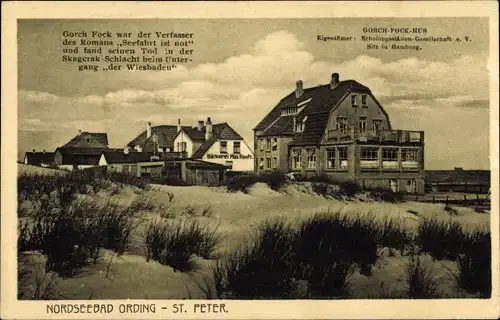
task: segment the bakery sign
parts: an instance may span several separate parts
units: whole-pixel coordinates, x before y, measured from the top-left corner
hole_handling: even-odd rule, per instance
[[[253,159],[252,156],[253,155],[247,154],[249,155],[237,154],[218,154],[210,153],[206,155],[207,157],[207,159],[241,159]]]

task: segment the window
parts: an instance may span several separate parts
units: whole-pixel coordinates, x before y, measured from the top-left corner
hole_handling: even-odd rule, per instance
[[[340,147],[342,148],[338,148],[339,165],[339,169],[343,170],[347,170],[348,164],[348,158],[347,147]]]
[[[260,150],[264,150],[265,144],[264,140],[262,139],[260,139],[259,142],[259,146]]]
[[[383,149],[382,155],[383,161],[397,161],[398,155],[398,149]]]
[[[359,132],[360,134],[364,134],[366,133],[367,123],[367,117],[365,116],[363,116],[359,118]]]
[[[259,161],[259,169],[264,169],[264,158],[260,158]]]
[[[275,169],[278,167],[277,161],[277,157],[273,157],[272,160],[272,168]]]
[[[236,154],[240,154],[240,142],[238,141],[234,141],[233,144],[233,153]]]
[[[87,142],[90,143],[92,142],[92,139],[87,139]]]
[[[382,150],[382,164],[383,168],[392,169],[398,169],[398,163],[397,165],[398,155],[398,149],[392,148],[385,148],[383,149]]]
[[[406,191],[409,193],[415,193],[416,191],[416,180],[408,180],[407,183],[406,187]]]
[[[278,144],[278,140],[277,138],[273,138],[272,141],[272,150],[277,150]]]
[[[382,123],[384,122],[381,120],[373,120],[373,133],[375,133],[375,134],[379,132],[379,131],[383,129]]]
[[[302,160],[301,151],[300,149],[292,149],[292,169],[301,169],[302,165],[301,167]]]
[[[307,149],[307,169],[315,169],[316,167],[316,149]]]
[[[270,150],[271,148],[271,141],[270,139],[266,139],[266,150]]]
[[[345,117],[337,117],[336,122],[336,127],[337,131],[343,133],[341,134],[346,134],[347,132],[348,127],[347,122],[347,118]]]
[[[403,169],[417,169],[418,167],[418,149],[402,149],[402,160],[401,164]]]
[[[232,170],[233,166],[233,161],[226,161],[225,164],[226,167],[228,167],[228,170]]]
[[[327,159],[326,168],[329,169],[334,169],[336,165],[335,166],[336,155],[336,151],[334,150],[327,150]]]
[[[177,145],[177,151],[180,152],[186,152],[187,148],[187,143],[185,142],[178,142]]]
[[[393,192],[399,192],[399,189],[398,180],[394,179],[390,180],[389,181],[389,187],[392,191]]]
[[[220,153],[227,153],[227,141],[220,141]]]
[[[367,95],[362,95],[362,105],[363,107],[367,107]]]
[[[378,168],[379,164],[378,163],[378,148],[361,148],[361,152],[360,163],[361,168]]]
[[[353,94],[351,96],[351,103],[352,107],[356,107],[357,105],[357,95]]]
[[[271,162],[271,158],[266,158],[266,169],[270,169],[272,165]]]

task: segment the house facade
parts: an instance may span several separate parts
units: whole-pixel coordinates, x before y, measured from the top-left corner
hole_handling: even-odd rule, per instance
[[[31,165],[45,167],[49,167],[53,165],[54,163],[54,156],[55,156],[54,152],[47,152],[44,150],[41,152],[36,152],[36,150],[33,150],[33,152],[26,152],[24,158],[23,163],[27,165]]]
[[[329,84],[304,89],[301,80],[297,81],[295,91],[283,98],[254,129],[255,153],[255,167],[257,172],[276,170],[299,173],[306,176],[326,175],[337,179],[352,180],[365,187],[386,187],[399,192],[424,193],[424,131],[397,130],[392,127],[389,116],[367,87],[354,80],[339,81],[339,75],[334,73]]]

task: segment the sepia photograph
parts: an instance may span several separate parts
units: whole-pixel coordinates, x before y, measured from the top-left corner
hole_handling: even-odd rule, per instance
[[[440,17],[357,16],[223,17],[162,18],[78,17],[16,18],[12,38],[17,46],[13,97],[17,110],[7,130],[2,120],[2,176],[8,170],[14,211],[2,210],[2,219],[9,214],[9,248],[17,277],[14,285],[17,302],[43,301],[42,317],[140,317],[144,316],[187,317],[234,317],[230,301],[298,301],[333,303],[341,301],[492,301],[498,299],[498,180],[498,144],[491,143],[493,129],[498,134],[498,89],[491,85],[494,77],[498,83],[498,50],[492,56],[492,40],[491,16]],[[12,134],[14,145],[6,158],[4,135]],[[2,265],[7,238],[2,220]],[[7,107],[2,98],[2,119]],[[7,191],[2,180],[2,199]]]

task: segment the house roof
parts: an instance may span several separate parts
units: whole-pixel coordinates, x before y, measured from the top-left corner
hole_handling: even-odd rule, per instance
[[[217,140],[217,138],[213,137],[203,143],[193,154],[192,157],[195,158],[202,158],[205,154]]]
[[[129,163],[134,163],[144,161],[149,161],[151,155],[141,152],[130,152],[126,155],[123,151],[104,151],[103,153],[108,164]]]
[[[490,170],[464,170],[460,168],[455,168],[455,170],[425,170],[425,178],[426,182],[433,183],[465,183],[465,182],[473,184],[490,184],[491,179],[490,174],[491,174]]]
[[[64,147],[108,147],[108,139],[106,133],[99,133],[83,132],[72,138],[69,142],[62,146]]]
[[[303,133],[294,134],[294,139],[290,144],[313,143],[319,143],[322,137],[328,121],[328,115],[332,110],[336,108],[346,94],[352,90],[359,92],[363,92],[370,93],[370,89],[354,80],[340,81],[336,88],[331,89],[329,84],[304,89],[303,94],[297,99],[295,95],[295,90],[282,99],[264,118],[253,130],[262,131],[261,135],[284,135],[293,134],[293,120],[294,116],[281,116],[283,109],[296,106],[301,103],[304,103],[303,109],[296,116],[298,120],[302,120],[304,116],[308,116]]]
[[[194,141],[204,141],[205,139],[205,130],[204,126],[203,129],[201,131],[196,128],[188,127],[190,128],[184,128],[182,129],[189,138]]]
[[[39,165],[43,163],[50,163],[54,162],[54,152],[27,152],[25,153],[25,157],[27,160],[28,164],[37,165]]]
[[[177,133],[177,125],[161,125],[159,126],[155,126],[151,127],[151,133],[152,133],[151,137],[147,138],[147,134],[146,129],[126,145],[130,147],[140,146],[144,146],[149,140],[153,139],[153,135],[156,134],[158,146],[162,148],[173,148],[173,140]],[[187,126],[183,126],[182,129],[190,128],[192,127]]]

